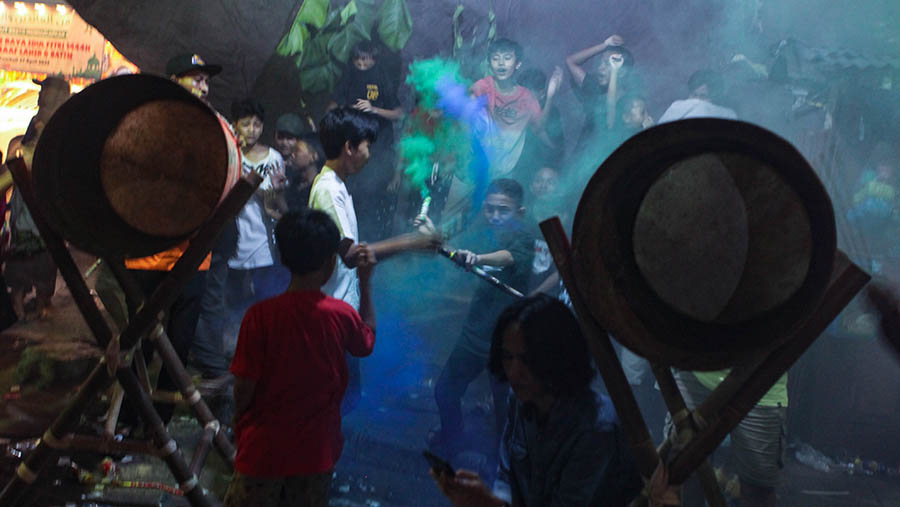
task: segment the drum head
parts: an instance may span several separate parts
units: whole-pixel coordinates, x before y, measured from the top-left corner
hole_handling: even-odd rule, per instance
[[[830,200],[812,168],[788,142],[760,127],[738,121],[714,119],[692,119],[659,125],[630,138],[602,164],[587,186],[578,207],[573,232],[574,267],[579,297],[583,297],[594,315],[622,344],[652,361],[681,368],[707,370],[729,367],[748,353],[783,340],[816,309],[828,281],[836,249],[834,218]]]

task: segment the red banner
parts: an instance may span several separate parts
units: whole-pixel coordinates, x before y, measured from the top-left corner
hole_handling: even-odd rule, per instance
[[[70,7],[27,2],[1,3],[0,14],[0,69],[64,76],[68,78],[83,78],[91,80],[100,78],[102,72],[105,44],[103,35],[84,21]]]

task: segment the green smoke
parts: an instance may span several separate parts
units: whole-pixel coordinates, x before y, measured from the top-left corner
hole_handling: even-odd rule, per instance
[[[414,61],[410,66],[406,82],[416,92],[417,104],[416,108],[407,119],[403,135],[398,144],[400,155],[405,165],[404,172],[411,183],[426,197],[430,192],[428,183],[432,176],[434,165],[437,164],[442,178],[455,174],[464,180],[470,179],[466,173],[471,157],[471,136],[468,127],[461,122],[444,117],[440,108],[440,98],[437,85],[439,81],[450,79],[467,87],[468,83],[459,75],[459,63],[438,58]]]
[[[449,78],[456,82],[468,85],[460,74],[460,67],[458,62],[436,58],[418,60],[410,64],[406,83],[415,90],[419,98],[419,106],[428,109],[437,109],[440,97],[437,91],[437,85],[439,81]]]
[[[406,161],[407,165],[404,171],[410,181],[414,186],[422,191],[424,197],[427,193],[426,179],[430,178],[433,168],[432,157],[435,152],[435,144],[433,139],[422,133],[411,132],[399,141],[399,147],[401,155]]]

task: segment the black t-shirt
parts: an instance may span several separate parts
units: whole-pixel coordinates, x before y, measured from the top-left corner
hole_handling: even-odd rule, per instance
[[[550,140],[554,143],[554,147],[547,146],[529,127],[522,153],[510,177],[524,185],[528,184],[539,169],[543,167],[551,167],[559,170],[563,162],[564,148],[564,136],[562,118],[558,109],[554,105],[547,113],[544,123],[544,129]]]
[[[581,86],[575,86],[574,91],[576,96],[583,105],[583,109],[585,113],[584,125],[579,140],[579,145],[592,137],[597,133],[606,131],[607,127],[606,118],[608,109],[607,100],[608,85],[603,85],[599,83],[597,76],[588,73]],[[615,121],[616,125],[622,121],[617,113]]]
[[[299,185],[295,178],[290,178],[285,188],[285,200],[289,211],[293,212],[302,210],[308,207],[311,185],[307,185],[303,186]]]
[[[588,73],[581,87],[574,88],[577,98],[582,102],[585,113],[585,119],[583,127],[573,152],[576,158],[589,153],[593,158],[588,165],[595,169],[613,151],[633,134],[637,133],[640,129],[633,129],[626,126],[622,118],[624,103],[620,98],[617,102],[612,129],[607,126],[607,114],[608,110],[607,97],[608,86],[599,84],[596,77]]]
[[[508,250],[514,258],[514,264],[502,267],[481,266],[484,270],[498,279],[523,293],[527,292],[529,279],[531,275],[534,252],[534,226],[528,221],[517,221],[500,230],[492,228],[480,216],[479,219],[454,242],[460,247],[479,254],[489,253],[501,250]],[[492,333],[498,317],[506,307],[515,301],[514,297],[484,282],[476,288],[462,334],[461,345],[470,351],[486,358],[489,353]]]
[[[362,72],[350,64],[336,87],[333,98],[334,102],[343,106],[353,106],[358,99],[369,100],[374,107],[385,109],[394,109],[400,106],[397,96],[397,84],[387,73],[383,67],[377,64],[370,69]],[[393,129],[392,122],[376,114],[379,124],[378,139],[375,147],[387,147],[393,145]]]

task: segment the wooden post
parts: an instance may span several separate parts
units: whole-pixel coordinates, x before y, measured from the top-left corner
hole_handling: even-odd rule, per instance
[[[162,420],[156,411],[148,394],[143,391],[133,370],[128,365],[124,365],[118,369],[117,374],[119,381],[131,400],[138,406],[143,421],[161,455],[178,483],[179,487],[190,501],[192,506],[207,506],[212,507],[213,503],[199,483],[197,476],[191,473],[188,465],[176,442],[169,435]]]
[[[195,448],[190,464],[190,473],[198,475],[212,446],[214,437],[219,434],[221,434],[219,422],[215,420],[205,426],[201,439]]]
[[[9,160],[6,164],[25,203],[28,208],[45,244],[67,285],[77,307],[98,343],[102,347],[106,347],[113,337],[113,333],[97,306],[80,271],[75,264],[63,240],[53,230],[45,219],[34,197],[31,179],[26,164],[22,158]]]
[[[764,364],[755,370],[725,404],[713,413],[707,405],[703,412],[718,415],[708,420],[710,426],[690,442],[671,462],[671,483],[683,482],[702,460],[716,448],[722,440],[756,404],[759,400],[806,350],[871,278],[851,262],[840,250],[836,256],[831,280],[817,311],[807,320],[805,324],[771,354]]]
[[[104,433],[108,438],[112,438],[114,435],[122,404],[124,397],[124,392],[119,384],[115,384],[113,387],[113,391],[104,427]]]
[[[690,435],[695,435],[699,429],[689,410],[679,389],[670,367],[653,364],[652,369],[667,407],[671,416],[677,432],[681,433],[687,431]],[[697,469],[697,476],[710,507],[727,507],[727,503],[720,489],[713,469],[708,459],[704,459]]]
[[[225,223],[238,212],[262,181],[259,175],[252,173],[238,182],[209,220],[200,230],[171,272],[122,333],[119,342],[112,342],[112,333],[99,311],[61,238],[50,228],[35,201],[26,167],[22,159],[14,159],[7,164],[50,252],[67,282],[77,305],[99,343],[111,346],[72,400],[44,434],[40,442],[19,466],[16,473],[0,493],[0,505],[16,505],[44,467],[56,454],[56,450],[65,448],[64,438],[74,429],[84,409],[98,393],[109,386],[115,376],[127,394],[137,404],[157,446],[163,451],[165,461],[192,505],[205,507],[211,504],[202,487],[198,487],[196,477],[189,474],[188,466],[174,441],[168,435],[146,392],[142,390],[131,366],[110,364],[109,360],[119,361],[119,350],[128,352],[150,330],[156,325],[159,314],[174,302],[183,286],[203,260]]]
[[[100,452],[106,454],[143,454],[153,456],[161,457],[160,450],[154,446],[151,441],[126,439],[118,441],[111,438],[99,437],[94,437],[82,435],[69,435],[64,440],[67,449],[83,451],[87,451]]]
[[[191,377],[178,356],[166,334],[164,327],[159,325],[148,337],[162,360],[168,374],[173,380],[180,391],[182,399],[173,401],[186,401],[199,422],[207,428],[215,421],[216,432],[214,437],[217,450],[225,460],[233,465],[236,454],[236,450],[223,431],[217,431],[221,426],[196,388]],[[120,285],[126,293],[126,297],[136,302],[139,307],[144,301],[144,295],[122,264],[110,264],[109,266]]]
[[[632,447],[637,465],[644,478],[650,478],[659,464],[659,457],[621,365],[617,358],[607,333],[593,318],[583,302],[576,287],[571,269],[571,249],[568,239],[560,221],[557,216],[539,223],[542,231],[560,275],[572,301],[577,316],[593,356],[614,404],[625,435]]]

